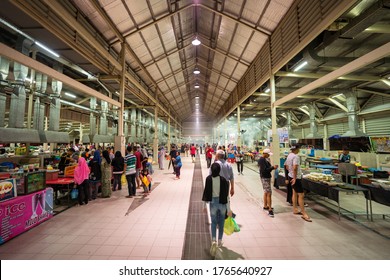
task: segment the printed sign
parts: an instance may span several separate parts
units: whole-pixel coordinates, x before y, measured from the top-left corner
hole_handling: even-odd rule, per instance
[[[49,219],[53,216],[53,189],[49,188],[48,189],[31,194],[14,198],[14,199],[0,203],[0,218],[1,222],[0,243],[1,244],[12,238]]]

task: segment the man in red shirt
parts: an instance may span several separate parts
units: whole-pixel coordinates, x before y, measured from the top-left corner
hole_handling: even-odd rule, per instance
[[[194,144],[192,144],[190,150],[191,155],[192,159],[193,164],[195,162],[196,148]]]
[[[141,182],[139,176],[140,172],[142,168],[142,163],[143,157],[140,150],[141,150],[141,148],[139,144],[136,145],[137,149],[137,151],[133,153],[136,157],[136,180],[137,188],[140,188],[140,184]]]
[[[208,145],[206,149],[206,154],[207,168],[210,168],[211,164],[212,156],[214,155],[212,155],[214,152],[213,148],[209,145]]]

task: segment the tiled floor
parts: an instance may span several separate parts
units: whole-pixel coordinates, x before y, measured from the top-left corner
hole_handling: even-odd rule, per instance
[[[161,182],[144,203],[127,214],[133,200],[142,198],[126,198],[127,189],[115,192],[110,199],[97,199],[86,206],[74,207],[59,214],[50,220],[11,240],[0,247],[0,259],[107,259],[181,259],[184,242],[193,171],[193,165],[189,157],[183,157],[183,165],[181,179],[176,181],[170,170],[155,170],[154,182]],[[336,213],[310,200],[308,211],[314,222],[310,223],[291,213],[291,207],[286,204],[284,192],[276,189],[273,193],[273,203],[275,210],[275,217],[271,218],[262,210],[262,190],[258,174],[244,167],[244,175],[237,176],[235,168],[236,184],[236,193],[231,200],[233,210],[237,215],[236,219],[241,227],[241,232],[224,237],[224,245],[217,255],[217,259],[390,259],[390,240],[355,222],[342,217],[340,222]],[[205,164],[204,155],[201,156],[203,179],[209,174]],[[254,166],[248,163],[246,167]]]

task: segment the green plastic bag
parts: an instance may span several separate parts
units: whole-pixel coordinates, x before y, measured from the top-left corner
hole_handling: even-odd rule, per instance
[[[234,225],[234,232],[239,232],[240,231],[240,227],[239,226],[236,222],[234,218],[232,218]]]

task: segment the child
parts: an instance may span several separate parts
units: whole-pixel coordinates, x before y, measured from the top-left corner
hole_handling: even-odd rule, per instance
[[[178,151],[176,154],[176,158],[174,160],[174,168],[176,176],[175,180],[180,179],[180,170],[182,166],[182,162],[181,159],[180,154]]]
[[[150,193],[152,184],[151,185],[152,179],[152,178],[150,174],[149,173],[148,169],[143,169],[141,173],[140,171],[140,179],[142,183],[142,186],[144,190],[144,194],[147,195]]]

